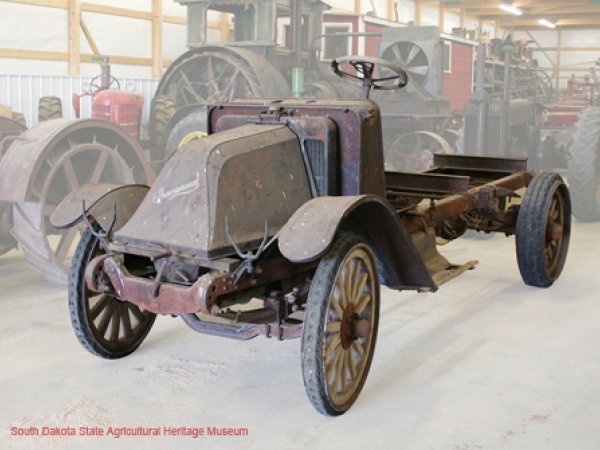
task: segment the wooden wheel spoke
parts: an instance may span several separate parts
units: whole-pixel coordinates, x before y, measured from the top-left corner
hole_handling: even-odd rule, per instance
[[[140,324],[144,322],[146,319],[146,318],[142,312],[141,312],[137,306],[133,305],[129,305],[129,308],[130,310],[140,323]]]
[[[120,329],[121,319],[122,314],[123,306],[122,304],[116,304],[116,308],[114,310],[112,315],[110,341],[114,342],[118,342]]]
[[[326,349],[325,350],[325,354],[326,356],[331,354],[332,352],[336,351],[337,348],[340,347],[341,341],[340,335],[336,333],[331,339],[327,345]]]
[[[335,321],[329,321],[327,324],[326,328],[326,332],[331,333],[339,333],[341,329],[341,322],[342,321],[339,320]]]
[[[104,310],[108,303],[111,299],[108,295],[104,294],[102,294],[100,298],[89,311],[89,317],[91,322],[95,321],[99,314]]]
[[[124,305],[122,309],[122,318],[124,334],[125,337],[131,337],[133,336],[133,332],[131,324],[130,311],[130,309],[128,305]]]
[[[344,281],[344,292],[341,306],[345,309],[351,301],[352,289],[352,277],[353,265],[352,267],[353,260],[349,260],[345,266],[343,271]]]
[[[337,316],[337,318],[341,320],[343,317],[343,310],[341,304],[341,297],[343,297],[342,290],[338,287],[332,294],[331,303],[333,310]]]
[[[353,303],[358,304],[358,302],[362,292],[364,291],[368,279],[368,275],[365,271],[365,273],[363,273],[359,280],[356,284],[356,288],[354,292],[352,297],[353,301]]]
[[[338,362],[341,357],[341,351],[340,353],[339,351],[334,354],[332,359],[331,360],[328,364],[329,369],[326,374],[328,383],[331,385],[335,385],[336,378],[337,374],[337,370]]]
[[[349,348],[347,352],[346,351],[347,357],[347,363],[351,378],[353,380],[357,377],[357,372],[353,353],[352,348]]]
[[[352,348],[359,354],[361,358],[364,356],[365,351],[362,345],[358,340],[354,340],[352,343]]]
[[[361,315],[370,302],[371,300],[371,295],[372,294],[368,293],[364,295],[363,295],[358,299],[356,309],[356,314]]]
[[[108,327],[114,314],[114,312],[117,306],[115,298],[111,298],[111,300],[104,310],[104,312],[99,324],[98,323],[97,330],[99,335],[104,337],[106,333]]]

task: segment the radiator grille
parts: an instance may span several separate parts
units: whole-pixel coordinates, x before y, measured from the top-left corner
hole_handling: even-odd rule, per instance
[[[304,145],[308,161],[317,190],[317,195],[319,196],[328,195],[329,187],[329,181],[327,175],[327,159],[325,153],[324,142],[320,140],[308,139],[304,141]]]

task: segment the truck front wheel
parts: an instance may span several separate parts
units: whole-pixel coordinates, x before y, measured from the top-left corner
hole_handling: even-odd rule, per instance
[[[350,408],[358,396],[368,375],[374,351],[377,333],[379,313],[379,284],[374,256],[368,244],[360,237],[353,235],[340,236],[319,263],[309,291],[302,338],[302,366],[305,389],[312,404],[321,414],[333,416],[342,414]]]

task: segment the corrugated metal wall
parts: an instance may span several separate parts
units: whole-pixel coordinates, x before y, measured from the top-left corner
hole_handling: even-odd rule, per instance
[[[62,99],[64,117],[75,117],[72,101],[73,94],[85,92],[90,83],[91,77],[66,76],[10,75],[0,75],[0,104],[10,105],[14,111],[24,113],[28,126],[37,123],[37,114],[38,102],[41,97],[51,95],[56,96]],[[142,124],[147,123],[151,101],[158,85],[158,80],[146,79],[119,79],[121,89],[144,95],[146,99],[144,109]],[[81,98],[81,117],[90,117],[91,109],[90,96]]]

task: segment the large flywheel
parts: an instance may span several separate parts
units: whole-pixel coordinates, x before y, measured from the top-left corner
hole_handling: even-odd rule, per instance
[[[416,43],[409,41],[396,41],[387,47],[381,54],[381,58],[395,63],[401,66],[408,74],[411,80],[423,87],[429,73],[429,60],[424,50]]]

